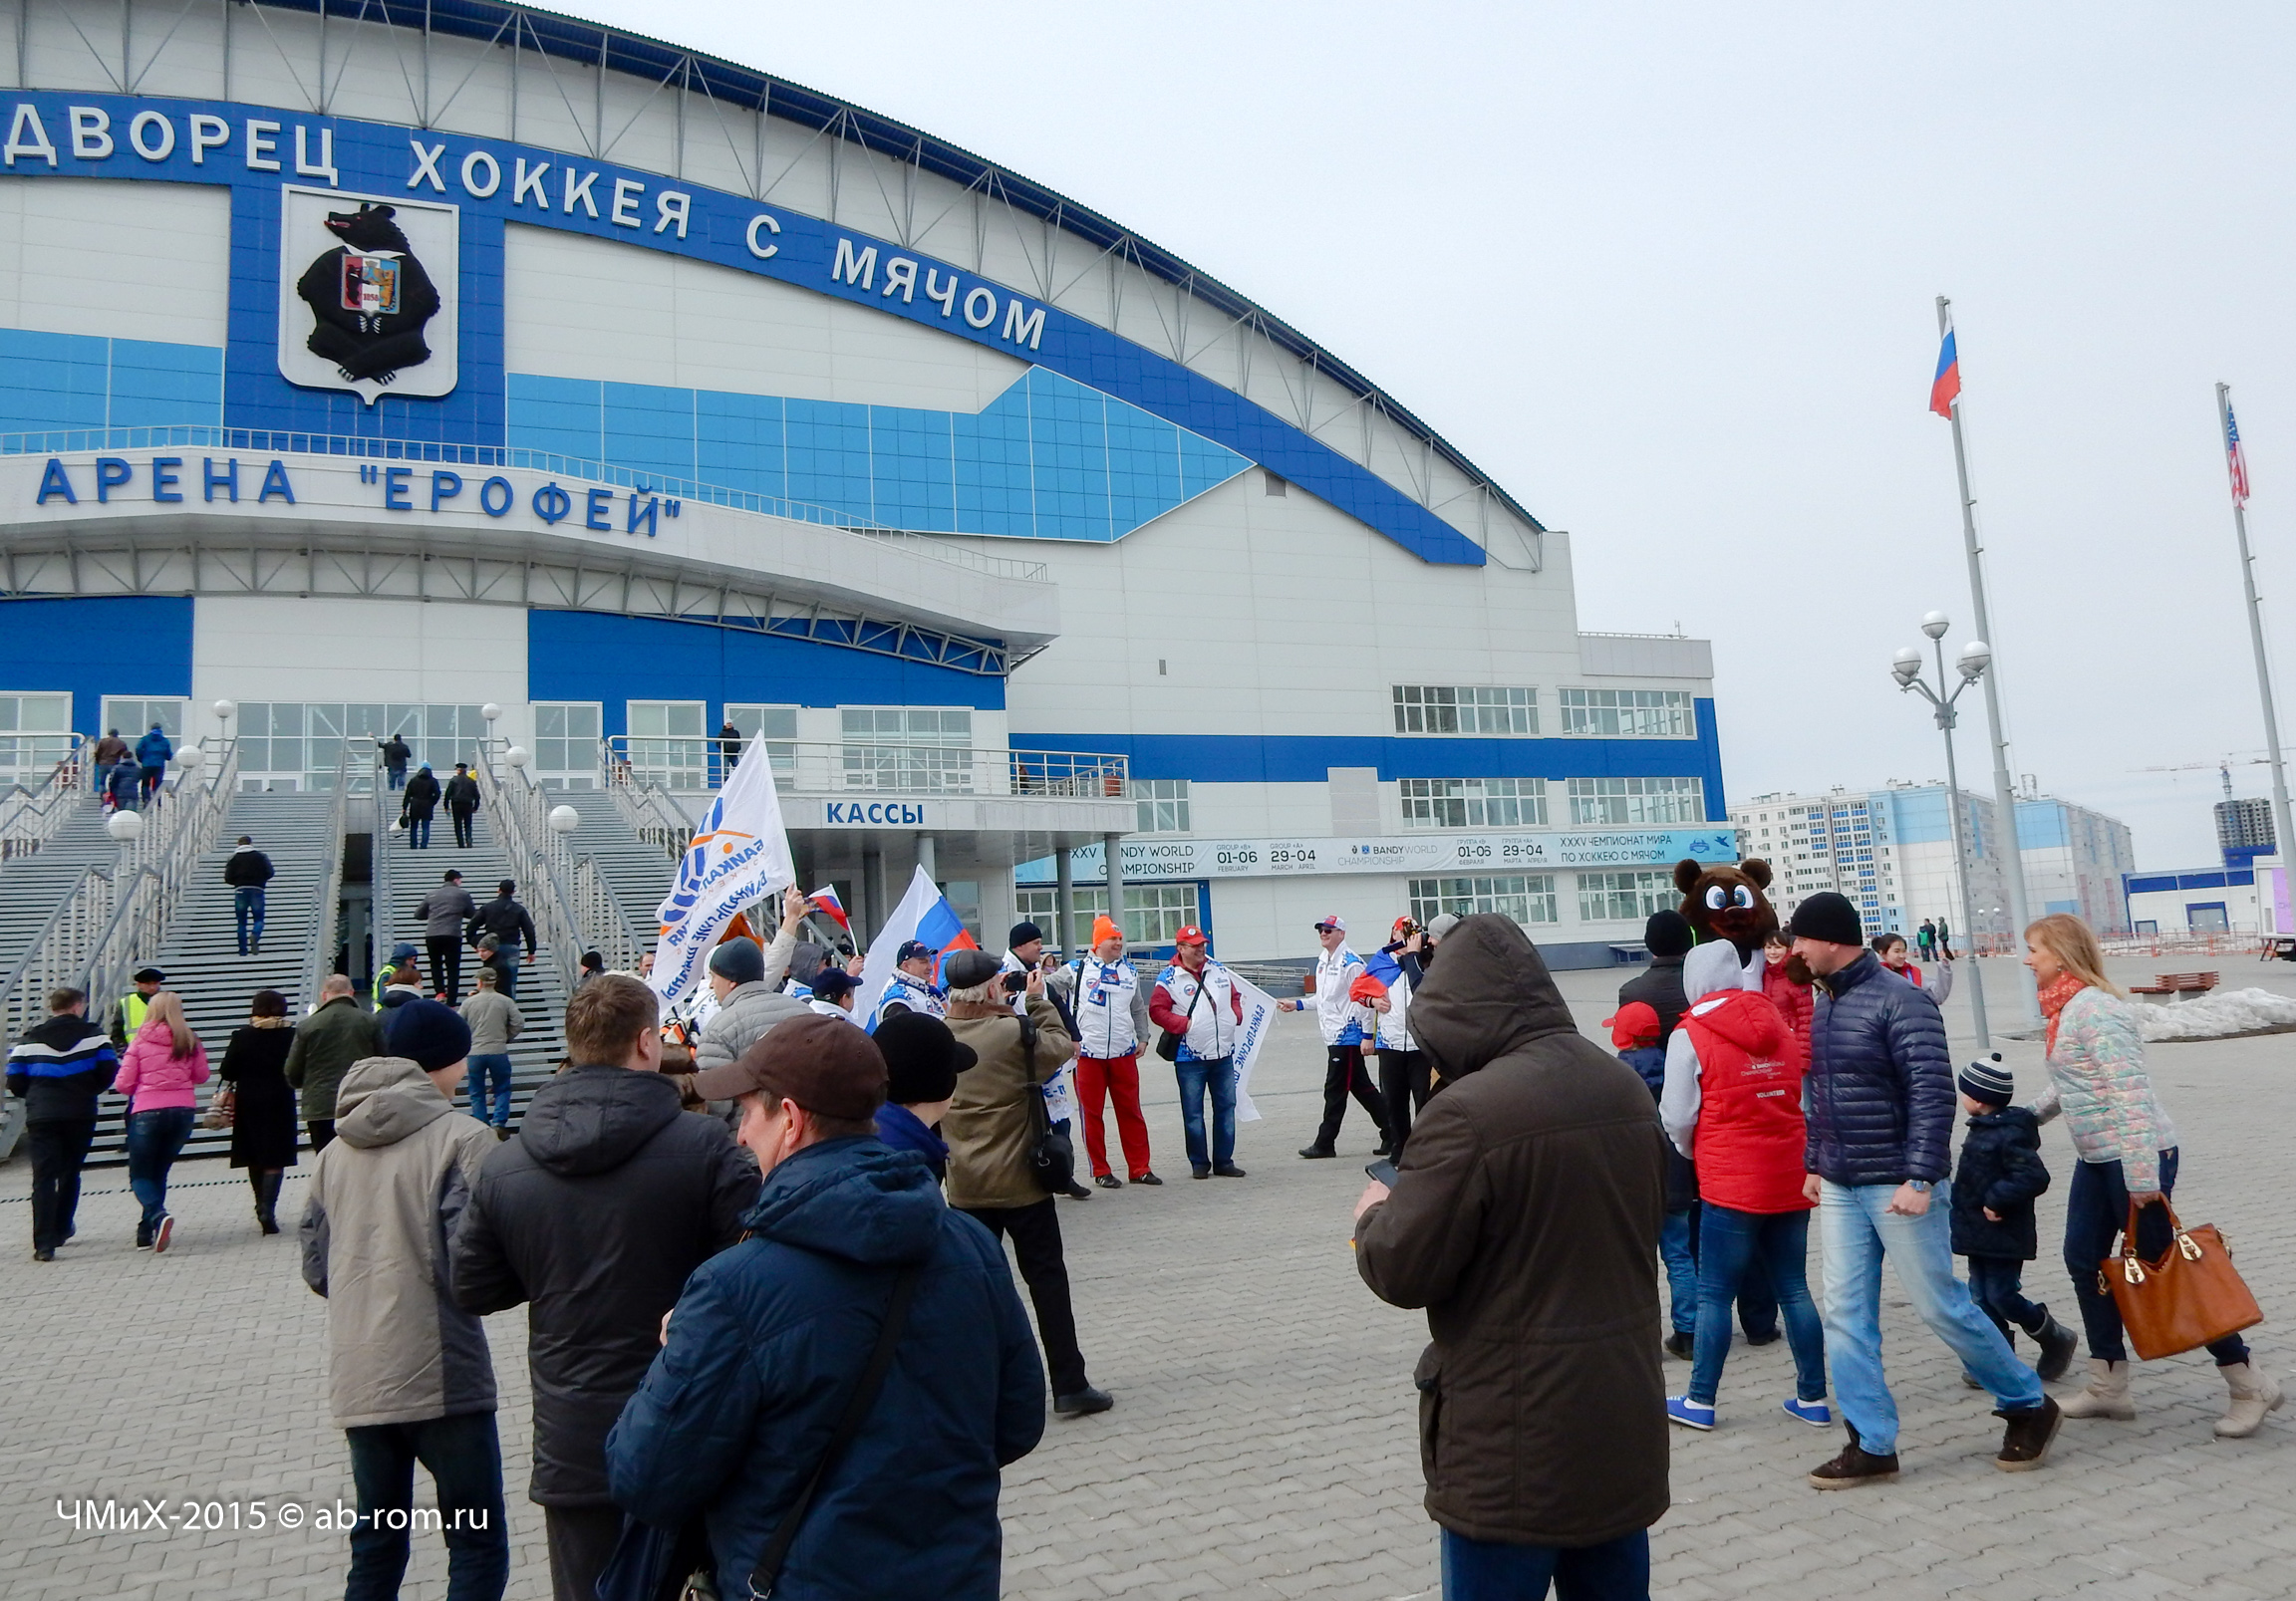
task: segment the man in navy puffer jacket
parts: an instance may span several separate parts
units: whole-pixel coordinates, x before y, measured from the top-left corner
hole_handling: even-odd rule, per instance
[[[1886,1256],[1922,1320],[1958,1355],[1964,1371],[1994,1396],[2007,1430],[1994,1466],[2009,1472],[2041,1467],[2061,1421],[2060,1409],[1953,1275],[1949,1229],[1951,1147],[1957,1101],[1944,1027],[1934,999],[1882,965],[1866,945],[1858,912],[1844,896],[1826,892],[1801,903],[1790,924],[1796,950],[1819,980],[1806,1089],[1808,1196],[1818,1203],[1824,1253],[1826,1349],[1851,1444],[1809,1476],[1818,1488],[1837,1489],[1895,1477],[1898,1417],[1881,1365],[1879,1317],[1880,1267]]]
[[[870,1131],[886,1090],[886,1063],[873,1039],[844,1020],[810,1015],[779,1024],[732,1064],[697,1075],[696,1091],[711,1100],[739,1099],[741,1143],[755,1153],[765,1177],[743,1239],[695,1271],[669,1319],[665,1346],[606,1443],[609,1480],[620,1506],[660,1530],[704,1516],[721,1595],[747,1596],[752,1569],[824,1452],[877,1339],[901,1270],[922,1267],[894,1363],[850,1448],[819,1484],[771,1593],[788,1601],[917,1597],[996,1601],[1001,1589],[1000,1468],[1033,1450],[1043,1430],[1045,1378],[1002,1248],[981,1223],[948,1205],[928,1165],[915,1152],[888,1150]]]

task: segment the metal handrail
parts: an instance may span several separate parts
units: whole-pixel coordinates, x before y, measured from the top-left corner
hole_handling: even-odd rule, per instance
[[[673,861],[683,855],[695,832],[693,822],[660,785],[634,771],[628,761],[616,752],[610,740],[599,741],[599,782],[627,823],[640,838],[661,848]]]
[[[107,1015],[116,998],[129,987],[131,974],[157,954],[182,886],[182,875],[145,865],[130,871],[127,888],[116,895],[112,914],[90,951],[78,986],[91,997],[91,1016]]]
[[[530,889],[526,904],[536,923],[538,933],[569,993],[578,975],[580,952],[587,947],[567,883],[571,854],[563,839],[548,829],[542,795],[520,767],[511,767],[509,781],[497,776],[493,760],[482,760],[474,766],[483,805],[503,838],[504,853],[513,865],[514,876]]]
[[[11,1041],[46,1017],[46,994],[62,985],[78,986],[100,932],[108,925],[112,911],[113,875],[101,867],[86,867],[49,916],[12,968],[0,980],[0,1030]]]
[[[339,760],[334,780],[318,897],[303,958],[299,992],[305,1011],[317,1009],[321,988],[331,969],[330,959],[339,919],[344,867],[344,833],[348,818],[352,757],[347,747]]]
[[[34,853],[56,833],[84,790],[88,767],[85,760],[86,736],[76,732],[65,734],[17,734],[8,737],[64,740],[67,754],[55,763],[47,777],[35,789],[12,783],[0,800],[0,861]]]
[[[586,854],[575,859],[572,889],[575,916],[593,949],[598,950],[608,970],[635,971],[650,946],[595,857]]]
[[[742,739],[734,760],[766,759],[772,763],[777,788],[788,793],[837,796],[962,796],[1055,798],[1125,798],[1129,792],[1129,760],[1124,754],[949,745],[893,739],[856,738],[836,741]],[[724,781],[726,741],[711,736],[621,734],[601,740],[602,778],[608,790],[715,789]]]
[[[369,920],[374,958],[371,964],[371,987],[378,996],[382,987],[381,976],[390,946],[397,942],[389,936],[399,911],[392,885],[393,863],[396,855],[391,842],[391,826],[397,819],[397,809],[404,792],[390,789],[384,761],[378,749],[374,756],[374,772],[371,788],[375,806],[371,851],[370,908]]]

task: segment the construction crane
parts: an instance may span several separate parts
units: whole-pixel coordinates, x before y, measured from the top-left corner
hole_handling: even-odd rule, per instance
[[[2265,765],[2271,760],[2267,753],[2234,752],[2211,761],[2144,767],[2134,770],[2144,772],[2164,772],[2203,771],[2213,768],[2219,772],[2224,798],[2231,799],[2233,792],[2230,767],[2234,765]]]

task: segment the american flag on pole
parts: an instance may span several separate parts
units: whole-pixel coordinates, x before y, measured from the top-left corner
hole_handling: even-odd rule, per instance
[[[2225,411],[2226,444],[2231,491],[2235,508],[2244,509],[2249,495],[2249,483],[2235,416],[2227,400]]]

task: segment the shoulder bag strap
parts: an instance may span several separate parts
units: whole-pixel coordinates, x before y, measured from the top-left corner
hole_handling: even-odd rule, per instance
[[[849,1397],[829,1445],[750,1574],[748,1591],[753,1601],[764,1601],[772,1595],[782,1567],[817,1490],[848,1448],[873,1405],[892,1364],[925,1264],[921,1261],[904,1269],[895,1284],[879,1335],[867,1365]]]

